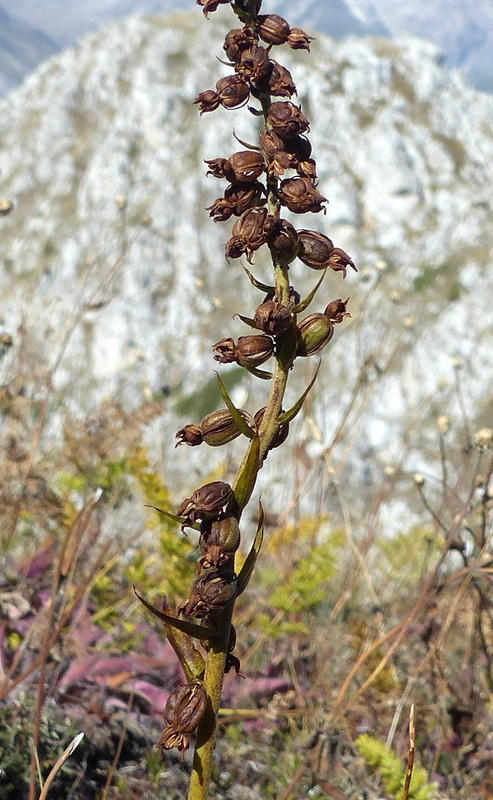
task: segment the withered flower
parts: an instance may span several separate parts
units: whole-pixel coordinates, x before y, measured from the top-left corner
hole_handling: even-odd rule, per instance
[[[254,321],[258,329],[271,336],[277,336],[284,332],[289,326],[291,322],[291,314],[288,308],[274,299],[269,299],[258,306],[255,312]]]
[[[267,50],[262,46],[255,44],[249,49],[242,52],[239,60],[235,65],[235,70],[245,81],[249,81],[252,84],[258,84],[268,79],[272,71],[272,63],[269,58]]]
[[[267,115],[267,124],[281,139],[285,140],[309,130],[309,122],[301,111],[301,108],[288,101],[279,101],[272,104]]]
[[[255,29],[262,40],[270,45],[281,45],[287,42],[290,31],[291,30],[288,22],[280,16],[275,14],[269,14],[267,15],[258,15],[255,21]]]
[[[229,109],[239,108],[247,102],[250,94],[250,89],[249,84],[244,81],[239,75],[229,75],[217,81],[216,86],[216,90],[220,103],[224,108]]]
[[[247,210],[256,206],[263,201],[264,187],[260,182],[255,181],[248,183],[235,183],[228,186],[224,193],[224,197],[217,199],[208,209],[211,217],[217,222],[225,221],[233,215],[240,216]]]
[[[300,213],[325,211],[323,204],[327,199],[314,187],[309,178],[305,177],[295,177],[283,180],[280,185],[278,192],[279,198],[282,204],[286,205],[289,210],[295,213]]]
[[[185,520],[182,524],[182,529],[188,525],[192,525],[199,520],[218,517],[220,513],[228,503],[232,497],[233,493],[230,485],[221,481],[215,481],[206,484],[194,491],[191,497],[184,500],[177,511],[177,516],[185,516]]]
[[[302,262],[311,268],[317,270],[326,268],[329,264],[329,260],[334,248],[333,243],[328,237],[319,232],[302,229],[298,231],[300,246],[298,257]]]
[[[290,28],[290,32],[287,38],[287,41],[290,47],[295,50],[300,49],[310,50],[310,44],[314,38],[307,35],[302,29],[296,27]]]
[[[209,169],[206,174],[221,178],[225,178],[232,183],[236,182],[241,183],[254,182],[261,174],[265,168],[265,163],[262,155],[258,152],[248,150],[235,153],[228,159],[220,158],[204,161],[209,165]]]
[[[297,231],[291,223],[284,219],[280,218],[275,222],[273,230],[268,239],[268,245],[275,263],[285,266],[291,263],[298,254],[300,245]]]
[[[231,571],[211,569],[202,573],[193,583],[189,599],[179,607],[178,611],[188,617],[202,618],[222,611],[235,597],[237,590],[237,581],[235,573]]]
[[[351,314],[346,310],[347,304],[350,298],[349,297],[345,300],[339,299],[333,301],[328,304],[324,312],[324,313],[333,324],[341,323],[345,317],[351,317]]]
[[[212,348],[215,353],[214,360],[224,364],[236,362],[236,346],[234,340],[230,337],[226,337],[214,344]]]
[[[162,750],[177,747],[182,753],[190,746],[190,736],[197,728],[205,712],[207,705],[207,694],[202,684],[198,682],[179,686],[169,696],[164,711],[165,727],[158,745]]]
[[[275,61],[271,60],[272,67],[266,88],[272,96],[279,96],[290,97],[295,94],[297,94],[297,90],[289,70]]]
[[[198,104],[200,114],[213,111],[217,109],[220,104],[220,100],[219,96],[215,91],[211,90],[207,90],[200,93],[194,101],[193,100],[194,104]]]
[[[347,272],[347,267],[351,267],[357,273],[357,269],[354,263],[345,251],[339,248],[334,248],[331,253],[329,260],[329,267],[335,271],[342,271],[345,279]]]
[[[276,448],[283,444],[287,437],[289,433],[289,423],[284,423],[279,426],[275,435],[269,447],[269,450]],[[266,408],[264,407],[259,409],[254,416],[254,420],[258,430],[260,426],[265,413]]]
[[[230,30],[226,35],[223,46],[223,48],[229,60],[234,63],[238,61],[241,57],[241,53],[245,50],[249,49],[256,44],[256,39],[252,31],[249,27],[245,26],[244,28]]]
[[[291,153],[286,151],[286,144],[273,130],[267,129],[262,129],[259,134],[259,146],[267,162],[267,171],[269,175],[278,178],[284,173],[286,169],[294,168],[296,164],[296,160]]]
[[[226,244],[226,256],[236,258],[245,253],[250,264],[253,252],[260,248],[267,240],[273,229],[275,222],[275,218],[268,213],[267,209],[261,207],[257,207],[245,211],[235,223],[232,230],[232,237]]]
[[[178,431],[175,436],[178,441],[176,442],[175,447],[185,444],[192,446],[197,446],[201,444],[203,440],[202,433],[200,426],[193,424],[188,424]]]
[[[297,356],[308,357],[320,351],[332,338],[334,331],[334,325],[326,315],[321,313],[313,313],[307,317],[298,324],[298,344],[296,354]]]

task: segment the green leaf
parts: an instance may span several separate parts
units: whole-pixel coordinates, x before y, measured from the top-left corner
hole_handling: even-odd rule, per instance
[[[327,267],[323,272],[321,277],[312,291],[308,294],[306,298],[292,308],[292,313],[297,314],[303,312],[310,304],[315,296],[323,281],[327,271]]]
[[[133,589],[135,594],[142,604],[155,616],[165,623],[174,627],[186,633],[195,638],[202,639],[212,639],[217,637],[217,632],[211,628],[196,624],[189,621],[180,619],[170,615],[166,614],[153,606],[149,603],[139,594],[134,585]]]
[[[319,362],[314,375],[304,393],[292,407],[287,411],[280,415],[278,419],[278,424],[283,424],[289,422],[294,419],[301,409],[305,400],[309,393],[317,377],[321,364],[321,362]]]
[[[255,431],[250,427],[232,401],[222,380],[217,372],[216,373],[217,381],[221,395],[227,407],[230,412],[237,427],[243,435],[250,439],[252,439],[255,435]]]
[[[156,506],[149,504],[145,504],[145,506],[153,509],[171,521],[175,522],[182,525],[186,518],[186,517],[176,515],[169,512]],[[186,526],[198,531],[200,530],[200,525],[196,523]]]
[[[260,441],[259,437],[256,433],[252,440],[251,440],[247,455],[242,465],[241,471],[236,483],[233,487],[235,510],[230,509],[234,515],[246,506],[251,496],[259,469],[260,457]]]
[[[238,576],[237,583],[237,598],[246,589],[262,546],[264,527],[264,514],[262,506],[259,500],[259,521],[255,538],[249,553]]]
[[[275,287],[267,285],[257,280],[249,270],[245,266],[244,269],[251,283],[258,289],[268,294],[275,295]]]
[[[246,367],[244,368],[253,375],[259,378],[266,380],[270,380],[272,377],[272,373],[267,371],[261,370],[257,368],[251,367]]]

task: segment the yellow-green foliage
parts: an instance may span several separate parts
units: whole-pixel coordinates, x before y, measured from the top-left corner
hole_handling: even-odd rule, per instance
[[[325,521],[320,518],[313,518],[305,521],[297,527],[287,526],[274,534],[273,540],[269,542],[268,550],[276,549],[279,556],[283,549],[287,554],[302,550],[303,554],[289,564],[280,582],[278,569],[272,568],[263,576],[267,583],[275,586],[268,600],[269,606],[282,613],[282,619],[271,622],[265,615],[261,615],[259,620],[263,631],[275,637],[283,634],[306,633],[308,629],[302,619],[292,619],[293,615],[300,617],[306,612],[312,613],[322,606],[327,597],[329,581],[336,576],[338,569],[338,556],[344,542],[344,535],[342,531],[335,531],[327,534],[321,542],[311,544],[307,539],[314,540],[314,531],[318,530]],[[284,615],[290,615],[290,619],[286,619]]]
[[[193,553],[194,549],[189,539],[179,531],[179,525],[150,508],[147,528],[157,529],[157,544],[161,553],[160,578],[160,590],[172,599],[186,596],[195,571]],[[128,469],[138,483],[146,504],[169,511],[171,506],[170,494],[160,475],[150,468],[148,457],[144,448],[139,448],[128,461]],[[156,575],[156,558],[138,553],[127,573],[130,580],[143,588],[150,581],[144,579],[150,574]]]
[[[375,770],[381,779],[386,793],[396,800],[401,800],[405,781],[405,766],[397,755],[377,739],[367,734],[362,734],[355,741],[356,748],[369,767]],[[430,800],[434,792],[434,786],[428,782],[426,770],[415,765],[413,771],[409,793],[410,800]]]
[[[428,568],[434,557],[440,554],[443,544],[439,536],[426,527],[413,527],[406,531],[401,531],[393,535],[392,538],[380,539],[378,543],[379,555],[377,567],[381,580],[382,585],[393,585],[397,577],[402,588],[414,587],[422,575],[424,568]]]

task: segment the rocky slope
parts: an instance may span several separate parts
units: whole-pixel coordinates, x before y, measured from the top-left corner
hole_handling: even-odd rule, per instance
[[[25,75],[31,71],[41,62],[58,50],[58,46],[51,37],[21,19],[15,17],[8,13],[12,4],[8,4],[5,11],[0,6],[0,95],[2,95],[21,82]]]
[[[174,432],[216,402],[202,387],[214,368],[209,345],[221,337],[246,332],[233,312],[249,313],[260,298],[245,280],[239,262],[225,263],[223,249],[231,225],[210,223],[204,208],[221,193],[220,182],[205,177],[203,159],[233,153],[232,126],[241,140],[253,140],[257,120],[243,110],[199,117],[192,100],[228,70],[216,60],[225,30],[220,18],[204,24],[195,12],[167,18],[127,19],[50,60],[0,104],[0,194],[16,202],[13,214],[0,220],[3,328],[14,336],[14,345],[3,359],[3,381],[42,396],[46,371],[52,371],[52,432],[67,412],[92,412],[109,395],[131,408],[152,397],[162,403],[163,463],[170,463]],[[473,92],[439,66],[436,49],[420,41],[350,40],[340,44],[320,35],[311,55],[285,53],[300,91],[300,100],[312,123],[312,141],[319,168],[320,189],[330,200],[327,215],[306,215],[303,226],[323,229],[359,263],[360,276],[331,275],[315,310],[329,299],[351,295],[352,321],[343,327],[325,359],[308,425],[298,422],[292,440],[303,448],[303,464],[317,459],[339,424],[354,387],[358,400],[349,416],[350,441],[357,440],[357,473],[363,484],[379,479],[379,470],[400,459],[406,469],[414,469],[437,444],[430,422],[440,412],[458,416],[451,359],[459,356],[465,364],[465,402],[475,425],[488,423],[491,393],[492,214],[493,98]],[[189,460],[203,473],[203,453],[182,448],[175,455],[169,480],[190,481]],[[232,376],[237,400],[253,410],[262,403],[251,397],[251,381]],[[309,291],[318,276],[298,263],[292,269],[294,282]],[[316,365],[306,362],[297,371],[291,401]],[[253,270],[262,281],[268,279],[267,260],[259,253]],[[206,470],[211,468],[218,453],[208,451]]]

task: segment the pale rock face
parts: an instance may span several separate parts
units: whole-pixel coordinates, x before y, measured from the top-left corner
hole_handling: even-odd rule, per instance
[[[238,150],[231,129],[243,140],[253,142],[258,121],[244,109],[199,116],[192,100],[229,70],[217,61],[226,28],[220,20],[203,21],[198,11],[169,18],[130,19],[89,37],[78,47],[51,59],[0,104],[0,193],[16,203],[14,214],[0,221],[2,236],[1,271],[3,327],[24,343],[3,359],[4,381],[16,376],[20,357],[36,378],[53,368],[57,398],[53,427],[65,410],[91,412],[109,395],[131,408],[167,388],[163,419],[165,460],[175,458],[171,479],[189,485],[190,458],[199,471],[202,455],[183,447],[172,456],[174,431],[190,420],[179,416],[177,403],[194,395],[214,373],[210,345],[223,336],[247,333],[233,313],[250,314],[262,297],[249,284],[239,262],[225,263],[223,245],[230,234],[231,223],[213,224],[204,208],[223,192],[225,183],[205,176],[204,160]],[[320,35],[310,54],[283,52],[300,91],[299,100],[313,124],[310,136],[319,168],[320,189],[329,199],[327,213],[293,218],[298,227],[320,229],[350,253],[360,268],[360,276],[329,275],[314,312],[336,297],[351,295],[352,322],[339,327],[317,384],[312,419],[323,442],[330,441],[364,361],[376,389],[365,400],[365,415],[353,422],[361,461],[394,458],[404,433],[434,412],[449,413],[454,400],[453,390],[437,391],[440,380],[454,384],[450,358],[460,355],[472,376],[464,388],[469,411],[483,419],[491,399],[491,299],[493,99],[466,89],[457,76],[444,72],[434,46],[415,40],[349,40],[341,44]],[[319,276],[298,263],[292,266],[293,282],[307,293]],[[237,397],[254,412],[259,405],[248,378],[236,387]],[[302,363],[287,402],[294,401],[316,364]],[[262,281],[270,281],[268,259],[258,253],[253,271]],[[430,277],[436,282],[428,293],[417,291]],[[207,451],[207,470],[221,456]],[[304,431],[308,448],[312,428],[296,424]],[[400,305],[392,304],[391,292],[400,292]],[[411,463],[415,453],[413,440],[406,455]],[[288,491],[279,477],[278,496]],[[454,286],[460,299],[447,299]]]

